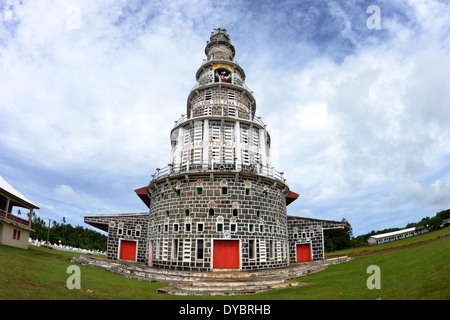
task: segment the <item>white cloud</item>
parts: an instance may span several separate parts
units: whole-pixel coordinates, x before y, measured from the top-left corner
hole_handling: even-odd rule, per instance
[[[437,1],[400,3],[381,2],[381,30],[367,30],[366,23],[368,2],[320,2],[246,3],[199,1],[150,1],[73,1],[36,1],[20,4],[10,1],[0,6],[0,144],[3,150],[4,170],[12,166],[11,157],[22,170],[38,170],[51,177],[42,192],[76,202],[88,210],[124,207],[117,201],[139,202],[132,189],[145,185],[154,168],[166,165],[170,154],[169,133],[175,120],[186,111],[186,98],[195,81],[194,75],[204,56],[204,46],[212,28],[227,27],[236,50],[236,57],[247,74],[247,85],[252,89],[257,100],[257,115],[261,115],[272,137],[272,159],[278,170],[283,171],[292,190],[303,196],[289,207],[290,215],[306,209],[323,218],[351,215],[359,225],[362,220],[384,221],[378,214],[386,209],[386,202],[379,204],[383,196],[402,210],[408,199],[420,199],[422,204],[443,204],[449,178],[450,124],[450,82],[444,80],[450,72],[449,4]],[[67,27],[74,14],[73,6],[80,8],[80,28]],[[58,212],[58,205],[41,196],[44,203]],[[364,219],[359,217],[364,207],[370,207]],[[340,209],[332,211],[333,201]],[[129,199],[121,195],[129,192]]]
[[[404,183],[397,185],[394,191],[392,192],[387,200],[388,206],[397,207],[404,205],[429,205],[437,207],[441,207],[450,206],[450,179],[442,181],[438,178],[427,188],[423,186],[423,184],[409,180]]]
[[[69,203],[88,206],[92,206],[94,205],[94,201],[90,196],[74,190],[68,185],[63,184],[54,188],[54,194],[58,201],[61,201]]]

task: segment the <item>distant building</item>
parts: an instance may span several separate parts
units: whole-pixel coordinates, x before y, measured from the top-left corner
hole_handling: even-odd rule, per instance
[[[421,233],[428,232],[426,231],[416,232],[416,227],[411,227],[413,228],[409,228],[392,232],[381,234],[370,236],[367,241],[368,245],[374,245],[389,242],[398,240],[416,235]]]
[[[26,249],[28,249],[28,244],[29,234],[31,230],[31,223],[33,211],[35,209],[39,209],[39,207],[24,196],[7,182],[4,178],[0,176],[0,244]],[[12,214],[13,210],[13,207],[23,208],[28,210],[28,212],[22,212],[29,218],[27,220]]]
[[[209,271],[219,269],[231,269],[248,270],[283,267],[291,263],[324,259],[323,248],[323,231],[327,229],[337,229],[345,227],[343,222],[330,221],[288,216],[286,207],[298,198],[298,194],[289,189],[283,172],[279,172],[272,166],[270,156],[271,138],[266,125],[256,115],[256,99],[245,83],[246,75],[243,69],[235,60],[235,50],[225,29],[218,28],[212,33],[205,49],[206,58],[195,74],[197,82],[188,95],[186,112],[176,123],[170,133],[171,147],[170,163],[165,167],[157,168],[148,186],[134,190],[149,209],[147,213],[84,216],[84,222],[108,232],[107,258],[142,262],[154,267],[160,268],[195,271]]]
[[[440,227],[442,228],[450,226],[450,218],[446,219],[445,218],[442,222],[442,223]]]

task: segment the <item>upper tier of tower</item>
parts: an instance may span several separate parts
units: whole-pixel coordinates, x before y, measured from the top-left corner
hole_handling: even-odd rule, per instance
[[[207,116],[211,116],[236,117],[245,120],[253,121],[255,116],[256,106],[256,102],[252,92],[245,84],[245,72],[235,59],[235,50],[225,29],[217,28],[211,34],[210,39],[207,43],[205,49],[206,56],[196,74],[196,83],[189,95],[187,101],[187,110],[186,119]]]

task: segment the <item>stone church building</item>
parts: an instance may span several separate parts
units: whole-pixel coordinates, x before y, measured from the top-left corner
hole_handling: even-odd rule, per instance
[[[245,82],[246,75],[243,69],[235,60],[235,50],[225,29],[218,28],[213,31],[205,48],[206,57],[195,75],[196,83],[188,95],[186,114],[176,121],[170,133],[171,149],[170,162],[165,168],[157,168],[148,185],[134,191],[149,208],[149,212],[139,213],[83,216],[85,222],[108,233],[107,258],[116,260],[120,259],[140,262],[154,267],[178,270],[209,271],[220,269],[232,269],[247,270],[283,267],[296,262],[324,259],[323,230],[343,228],[342,222],[303,218],[287,215],[287,206],[298,198],[298,194],[290,190],[283,175],[272,166],[270,158],[271,138],[266,126],[256,114],[256,100]]]

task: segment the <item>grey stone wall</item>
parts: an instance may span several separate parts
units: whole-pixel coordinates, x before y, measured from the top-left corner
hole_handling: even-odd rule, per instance
[[[297,256],[296,248],[297,244],[311,244],[311,260],[321,260],[325,258],[324,255],[323,232],[327,229],[340,229],[344,227],[344,223],[335,221],[314,219],[305,218],[292,216],[288,216],[287,218],[289,246],[290,262],[295,264]]]
[[[278,267],[287,265],[287,221],[285,199],[281,186],[266,179],[260,179],[255,175],[214,174],[213,178],[209,175],[181,176],[169,179],[164,179],[150,186],[151,197],[149,235],[154,244],[153,263],[154,267],[192,270],[211,270],[213,266],[212,246],[214,240],[225,239],[240,239],[241,270]],[[204,249],[200,260],[197,254],[197,239],[203,240]],[[250,255],[249,249],[252,244],[254,254]]]
[[[136,241],[137,247],[136,262],[148,263],[148,212],[144,213],[117,214],[107,215],[85,216],[84,221],[89,224],[108,232],[107,253],[107,258],[115,260],[119,259],[120,244],[122,240]]]

